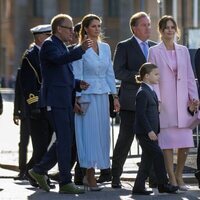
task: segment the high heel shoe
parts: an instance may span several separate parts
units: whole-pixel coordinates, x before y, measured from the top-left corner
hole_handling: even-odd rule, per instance
[[[83,180],[84,190],[89,191],[89,190],[92,191],[100,191],[104,188],[97,186],[90,186],[89,184],[86,176],[84,176]]]

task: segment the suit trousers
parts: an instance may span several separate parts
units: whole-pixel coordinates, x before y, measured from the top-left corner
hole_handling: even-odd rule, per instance
[[[114,149],[112,161],[112,173],[113,179],[119,180],[121,175],[123,171],[123,167],[127,157],[134,138],[133,126],[134,126],[135,113],[136,112],[132,111],[121,110],[120,113],[121,122],[120,125],[120,129],[117,141]]]
[[[49,150],[45,155],[40,163],[34,166],[34,171],[40,174],[46,174],[48,170],[55,166],[55,165],[58,161],[59,174],[60,186],[64,185],[71,182],[71,177],[72,177],[70,172],[71,170],[71,152],[73,139],[74,131],[74,117],[72,107],[66,109],[62,108],[58,108],[52,107],[50,112],[49,110],[47,113],[50,121],[54,128],[56,135],[56,140],[52,145]]]
[[[42,158],[47,151],[49,145],[51,141],[53,133],[53,129],[47,118],[46,118],[44,113],[42,110],[41,113],[35,119],[31,118],[30,119],[31,137],[32,142],[33,150],[32,156],[27,165],[27,171],[32,168],[35,164],[39,163],[42,159]]]
[[[154,169],[158,184],[164,184],[168,182],[167,175],[165,167],[163,153],[158,144],[158,141],[153,141],[149,139],[148,135],[142,135],[137,137],[139,141],[142,151],[141,161],[137,175],[134,186],[134,189],[138,190],[146,188],[145,187],[145,182],[146,180],[149,176],[150,171],[152,168],[152,164],[154,167]]]
[[[19,167],[20,173],[24,174],[26,170],[27,156],[27,151],[30,135],[30,122],[28,117],[24,118],[21,119],[20,128],[20,140],[18,146],[19,144]]]

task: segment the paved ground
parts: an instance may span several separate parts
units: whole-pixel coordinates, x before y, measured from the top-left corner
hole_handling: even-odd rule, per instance
[[[131,193],[132,188],[136,174],[138,168],[136,163],[140,161],[140,158],[129,158],[126,162],[124,168],[124,172],[122,176],[123,184],[122,190],[112,189],[110,183],[105,184],[103,185],[104,189],[100,192],[94,192],[86,191],[86,193],[82,195],[64,195],[58,194],[58,186],[56,183],[56,189],[55,189],[48,193],[41,190],[32,188],[27,181],[14,181],[12,178],[18,174],[18,166],[17,168],[18,160],[18,147],[19,133],[18,127],[13,124],[11,120],[12,118],[12,105],[7,105],[10,110],[10,115],[5,115],[1,116],[0,121],[1,128],[0,145],[0,188],[4,188],[0,193],[0,200],[58,200],[66,199],[73,200],[84,199],[93,200],[99,199],[118,200],[128,200],[132,199],[134,200],[147,199],[172,200],[176,199],[187,200],[195,200],[200,199],[200,191],[197,186],[197,182],[194,176],[194,172],[196,168],[196,154],[195,149],[191,149],[192,154],[188,157],[185,168],[184,173],[185,182],[191,185],[191,187],[189,191],[183,193],[173,194],[158,194],[158,192],[155,188],[153,196],[132,196]],[[137,144],[135,140],[131,149],[131,155],[136,154],[137,148]],[[114,126],[114,138],[113,143],[115,143],[117,137],[119,126]],[[28,157],[30,158],[32,149],[30,144]],[[57,166],[50,171],[53,172],[57,171]],[[112,155],[112,144],[111,142],[111,157]]]
[[[64,199],[75,200],[98,200],[96,199],[103,200],[107,199],[112,200],[148,200],[152,199],[157,200],[194,200],[200,199],[200,190],[195,185],[191,185],[191,189],[186,192],[178,192],[178,194],[159,194],[157,190],[158,189],[154,189],[154,194],[150,196],[135,196],[137,195],[132,196],[131,193],[133,182],[129,181],[122,181],[123,187],[122,189],[112,189],[109,183],[103,185],[104,189],[100,192],[96,192],[86,191],[85,194],[79,195],[74,195],[58,194],[58,185],[56,185],[56,189],[52,190],[48,193],[43,191],[39,189],[35,189],[30,186],[27,181],[14,181],[9,178],[5,179],[0,179],[0,187],[5,189],[0,192],[0,199],[3,200],[60,200]]]

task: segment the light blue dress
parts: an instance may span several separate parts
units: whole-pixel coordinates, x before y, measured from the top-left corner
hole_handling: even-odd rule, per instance
[[[90,47],[83,56],[81,60],[76,61],[72,63],[74,72],[75,78],[79,79],[84,80],[90,84],[88,89],[76,95],[81,97],[79,97],[79,101],[82,103],[88,104],[88,108],[84,115],[75,114],[75,127],[76,139],[78,154],[79,161],[81,167],[87,168],[91,168],[104,169],[109,168],[110,164],[109,154],[110,152],[110,128],[109,105],[108,93],[116,94],[118,92],[116,90],[115,79],[111,57],[111,53],[110,48],[108,44],[102,42],[98,42],[99,55]]]

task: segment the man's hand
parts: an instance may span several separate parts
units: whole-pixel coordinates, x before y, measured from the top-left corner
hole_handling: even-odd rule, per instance
[[[80,83],[80,87],[82,90],[86,90],[89,86],[89,84],[83,80],[81,80]]]
[[[13,120],[14,124],[19,125],[19,120],[20,120],[19,116],[14,115],[13,118]]]
[[[119,112],[120,110],[120,106],[119,99],[118,98],[114,98],[114,112]]]
[[[84,51],[85,51],[89,48],[93,46],[93,40],[92,40],[88,38],[87,39],[87,35],[86,38],[82,41],[81,46]]]
[[[158,139],[157,136],[154,131],[152,131],[148,133],[148,135],[150,139],[151,140],[156,141]]]

